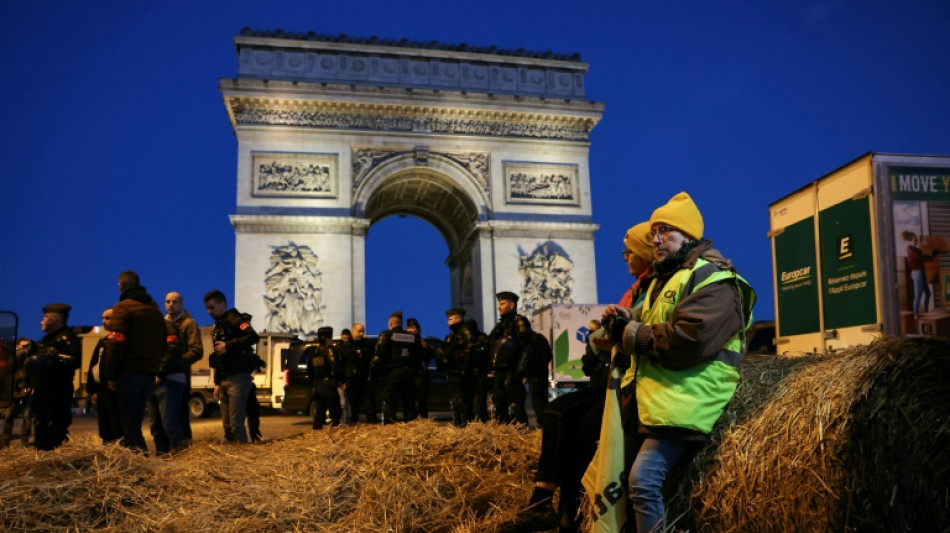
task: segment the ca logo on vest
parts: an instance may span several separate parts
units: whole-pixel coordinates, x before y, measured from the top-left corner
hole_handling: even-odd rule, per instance
[[[671,303],[669,304],[675,303],[676,291],[674,290],[668,290],[663,292],[662,296],[660,297],[660,301],[666,303]]]

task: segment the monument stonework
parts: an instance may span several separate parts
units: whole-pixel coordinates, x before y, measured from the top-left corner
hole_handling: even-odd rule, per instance
[[[464,308],[488,330],[497,319],[494,294],[502,289],[520,292],[519,312],[528,312],[550,303],[593,303],[597,301],[593,238],[598,226],[592,222],[589,167],[590,132],[602,116],[603,104],[587,100],[583,80],[589,66],[573,56],[429,43],[244,30],[235,40],[239,62],[238,76],[218,82],[238,142],[237,212],[230,217],[236,233],[235,305],[254,316],[255,328],[311,335],[322,325],[340,326],[366,320],[365,241],[373,223],[391,215],[412,215],[430,222],[447,241],[452,305]]]

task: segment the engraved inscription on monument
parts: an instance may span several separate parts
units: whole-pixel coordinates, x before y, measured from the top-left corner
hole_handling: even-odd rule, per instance
[[[578,178],[578,165],[539,163],[517,162],[504,161],[503,165],[507,195],[507,203],[579,205]]]
[[[265,152],[256,152],[252,154],[253,188],[253,195],[258,197],[265,196],[335,198],[337,194],[338,158],[336,154],[316,154]]]

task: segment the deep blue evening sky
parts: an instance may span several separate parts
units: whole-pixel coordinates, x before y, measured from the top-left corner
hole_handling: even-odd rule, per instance
[[[0,102],[0,197],[3,201],[3,254],[0,258],[0,307],[20,314],[21,333],[38,339],[42,305],[59,300],[74,306],[70,324],[97,324],[100,311],[117,300],[116,275],[133,268],[156,299],[177,288],[201,324],[211,323],[201,308],[201,295],[216,286],[233,295],[234,233],[227,216],[235,211],[236,143],[218,88],[218,78],[235,76],[238,63],[232,39],[244,28],[431,41],[578,54],[591,66],[586,80],[589,98],[607,104],[602,122],[593,130],[590,160],[596,241],[599,301],[615,302],[631,281],[619,256],[623,232],[681,189],[691,193],[705,216],[707,235],[759,291],[758,318],[774,317],[767,205],[868,151],[950,155],[950,2],[940,1],[624,1],[342,2],[308,1],[230,2],[0,0]],[[369,331],[380,331],[394,308],[419,317],[426,334],[445,335],[443,310],[449,306],[446,244],[431,225],[412,218],[387,218],[371,228],[367,243]],[[416,236],[419,254],[403,258],[383,243],[396,234]]]

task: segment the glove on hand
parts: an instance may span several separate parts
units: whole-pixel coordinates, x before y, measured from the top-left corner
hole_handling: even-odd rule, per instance
[[[625,328],[630,321],[619,316],[617,316],[610,322],[609,337],[612,342],[622,346],[623,334]]]

